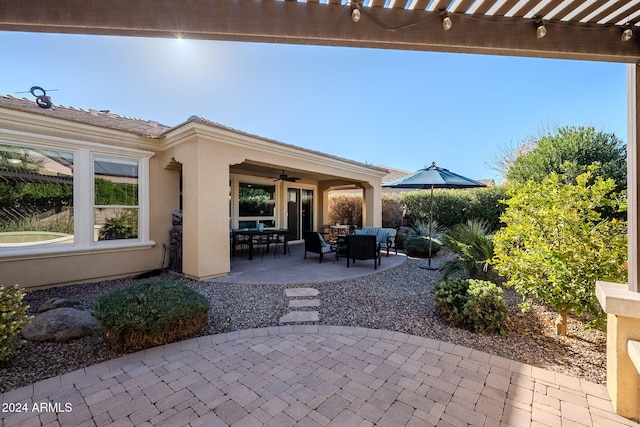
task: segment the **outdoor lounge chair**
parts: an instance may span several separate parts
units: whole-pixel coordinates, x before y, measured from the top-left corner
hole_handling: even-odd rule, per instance
[[[321,264],[324,254],[333,252],[333,250],[329,244],[325,242],[321,235],[316,232],[305,232],[304,235],[305,248],[305,252],[304,259],[308,258],[307,257],[307,252],[315,253],[320,255],[319,262]]]
[[[349,267],[349,260],[352,260],[354,264],[356,259],[361,260],[374,259],[374,268],[375,270],[380,263],[380,245],[376,240],[376,236],[370,235],[346,235],[347,249],[347,267]]]

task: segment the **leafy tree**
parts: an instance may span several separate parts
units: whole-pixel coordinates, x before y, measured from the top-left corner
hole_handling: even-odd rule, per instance
[[[560,313],[558,333],[566,336],[566,318],[569,311],[581,315],[585,313],[592,317],[588,326],[602,327],[606,318],[596,298],[595,287],[596,280],[627,281],[626,271],[623,267],[627,257],[627,222],[602,216],[602,209],[624,209],[625,200],[620,194],[614,192],[615,184],[612,179],[594,178],[591,171],[577,176],[574,184],[566,183],[566,178],[553,172],[539,183],[530,180],[524,183],[513,185],[507,193],[512,197],[506,201],[507,207],[502,219],[506,226],[497,232],[494,238],[494,265],[499,273],[509,278],[507,285],[513,286],[525,298],[524,309],[528,307],[528,298],[535,297],[550,304]]]
[[[614,135],[598,131],[593,127],[563,127],[558,129],[556,134],[549,134],[541,138],[533,148],[516,158],[509,167],[507,174],[508,181],[524,182],[530,179],[539,182],[553,172],[564,175],[568,182],[574,182],[577,176],[586,172],[588,167],[595,163],[600,165],[600,170],[593,175],[615,180],[617,192],[626,188],[626,148],[624,143]]]

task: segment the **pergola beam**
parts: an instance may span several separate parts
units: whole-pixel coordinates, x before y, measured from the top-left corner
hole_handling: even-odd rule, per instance
[[[640,63],[640,44],[637,39],[625,43],[620,40],[620,27],[555,21],[545,22],[548,32],[545,38],[537,39],[533,19],[486,15],[452,14],[453,28],[448,31],[442,30],[440,11],[362,7],[363,15],[359,23],[351,21],[350,6],[338,4],[304,3],[292,1],[178,0],[51,0],[3,0],[0,6],[0,30],[81,34],[204,39],[373,48],[554,58],[631,63]]]

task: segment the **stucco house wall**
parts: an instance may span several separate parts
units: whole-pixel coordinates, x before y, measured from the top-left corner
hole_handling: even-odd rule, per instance
[[[183,272],[189,277],[201,279],[227,274],[230,270],[229,226],[237,223],[237,216],[230,219],[230,182],[249,176],[269,183],[280,169],[293,170],[302,178],[296,183],[278,182],[277,219],[278,227],[286,227],[286,189],[291,186],[312,189],[314,193],[314,230],[321,224],[328,191],[336,186],[352,185],[365,188],[366,225],[381,225],[381,180],[387,170],[255,136],[196,117],[174,127],[163,126],[158,123],[123,117],[104,111],[81,110],[58,106],[51,109],[40,109],[30,100],[0,95],[0,146],[15,146],[38,150],[61,150],[73,154],[74,222],[75,242],[54,247],[22,247],[0,246],[0,274],[3,284],[18,284],[28,289],[62,285],[133,275],[161,268],[168,264],[172,213],[183,209]],[[92,160],[99,156],[136,161],[139,169],[139,231],[136,239],[98,241],[91,236],[93,226],[93,181]],[[231,194],[232,204],[238,195]]]

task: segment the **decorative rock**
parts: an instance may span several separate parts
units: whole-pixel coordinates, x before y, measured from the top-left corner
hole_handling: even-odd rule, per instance
[[[89,311],[83,311],[67,307],[49,310],[37,316],[28,323],[22,330],[22,336],[26,339],[32,341],[65,342],[75,339],[91,335],[100,331],[101,327],[99,321],[93,317]]]
[[[42,313],[54,309],[66,307],[75,307],[81,304],[79,301],[66,298],[50,298],[38,307],[35,311],[37,313]]]

